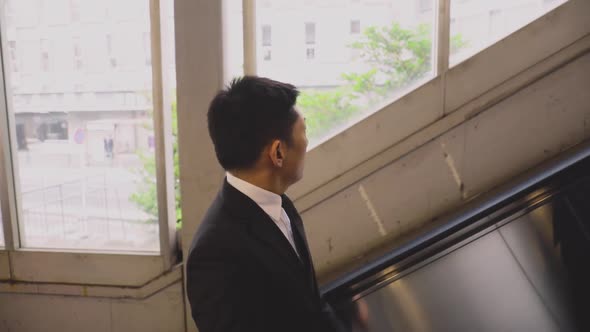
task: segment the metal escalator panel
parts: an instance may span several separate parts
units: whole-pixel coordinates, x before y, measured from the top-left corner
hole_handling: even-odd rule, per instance
[[[434,260],[379,289],[355,301],[357,306],[366,312],[365,319],[365,329],[356,329],[360,331],[504,331],[510,330],[521,331],[562,331],[553,318],[549,309],[540,298],[505,241],[500,231],[494,230]],[[517,238],[521,247],[531,245],[522,243],[523,238]]]
[[[337,313],[353,331],[590,331],[589,319],[585,307],[590,295],[590,179],[585,173],[590,173],[590,167],[584,167],[582,174],[565,182],[561,181],[548,192],[531,200],[499,218],[488,221],[485,227],[436,253],[388,274],[382,272],[379,278],[368,276],[365,280],[373,280],[370,286],[356,287],[361,281],[346,289],[359,289],[357,293],[332,303]],[[332,296],[339,290],[331,290]]]

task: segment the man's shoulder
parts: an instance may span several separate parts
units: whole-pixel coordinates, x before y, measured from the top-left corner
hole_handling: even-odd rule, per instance
[[[211,254],[222,255],[237,254],[236,248],[240,248],[244,237],[245,230],[242,223],[225,210],[218,202],[214,202],[209,208],[206,213],[193,237],[189,252],[189,260],[201,256],[207,256]]]

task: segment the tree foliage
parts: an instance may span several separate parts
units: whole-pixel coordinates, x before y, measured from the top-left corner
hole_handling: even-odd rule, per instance
[[[369,65],[369,69],[363,72],[347,72],[342,74],[342,78],[345,84],[334,89],[328,90],[304,90],[298,100],[298,106],[306,116],[306,123],[310,124],[308,134],[312,140],[320,138],[337,128],[351,121],[354,117],[358,117],[365,110],[373,108],[376,104],[384,101],[401,88],[409,86],[419,80],[432,71],[432,53],[431,26],[427,24],[421,24],[414,28],[405,28],[395,22],[389,26],[381,27],[368,27],[357,41],[348,46],[352,49],[357,50],[360,54],[360,60]],[[458,35],[451,38],[451,50],[458,50],[466,45],[465,41]]]
[[[136,204],[145,212],[152,216],[157,220],[158,213],[156,175],[156,163],[153,155],[147,155],[141,152],[138,152],[143,167],[139,171],[139,175],[141,182],[139,189],[130,196],[130,200]],[[177,228],[181,227],[182,213],[180,205],[179,161],[178,146],[177,103],[173,102],[171,111],[172,121],[173,149],[173,154],[175,199],[175,203],[177,223]]]

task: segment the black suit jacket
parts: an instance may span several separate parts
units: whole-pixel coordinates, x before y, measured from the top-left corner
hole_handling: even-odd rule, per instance
[[[340,331],[341,327],[328,306],[321,301],[302,221],[294,206],[287,196],[282,196],[283,206],[291,222],[293,235],[300,258],[294,252],[291,245],[270,217],[252,200],[229,184],[226,179],[221,190],[207,212],[192,242],[187,262],[187,291],[193,318],[201,332],[242,331],[253,332]]]

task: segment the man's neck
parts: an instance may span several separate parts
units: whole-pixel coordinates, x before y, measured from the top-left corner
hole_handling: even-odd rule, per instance
[[[267,171],[253,170],[233,170],[229,171],[232,175],[240,179],[258,187],[274,193],[278,195],[282,195],[286,191],[287,187],[277,176]]]

